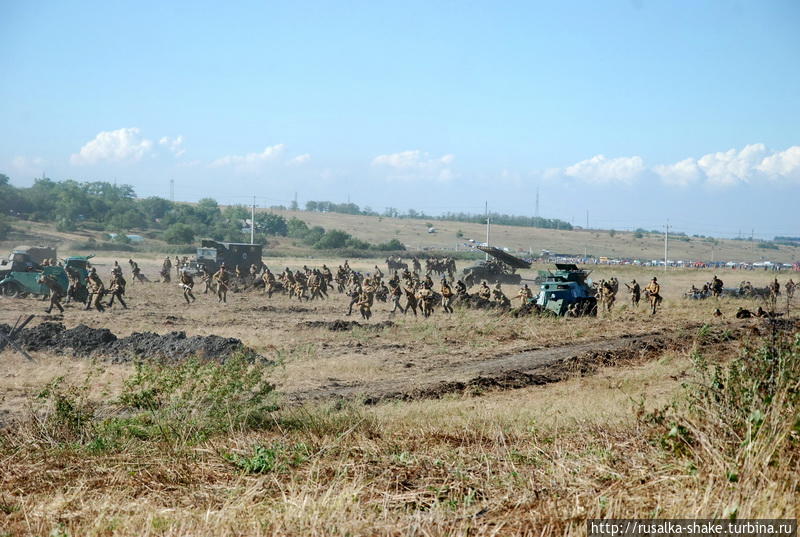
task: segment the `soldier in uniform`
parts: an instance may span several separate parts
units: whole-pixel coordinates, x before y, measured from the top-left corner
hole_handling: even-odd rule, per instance
[[[777,279],[776,277],[773,282],[769,284],[769,288],[770,294],[773,299],[778,298],[776,297],[780,295],[780,285]]]
[[[519,298],[521,301],[521,305],[526,304],[533,296],[532,291],[526,283],[520,289],[516,298]]]
[[[721,279],[714,275],[711,283],[711,287],[712,295],[717,298],[721,296],[724,285]]]
[[[404,314],[411,310],[416,318],[417,315],[417,309],[418,301],[416,295],[416,285],[408,280],[404,288],[404,292],[406,296],[406,305],[404,310]]]
[[[320,291],[321,283],[321,276],[316,269],[312,271],[307,280],[308,288],[310,292],[310,296],[309,300],[313,300],[316,298],[323,300],[323,297]]]
[[[452,289],[445,278],[442,278],[441,281],[440,293],[442,297],[442,309],[447,313],[453,313],[453,309],[451,305],[452,298],[454,293],[453,293]]]
[[[491,290],[488,286],[487,282],[484,280],[481,284],[477,294],[479,297],[487,301],[491,299]]]
[[[371,316],[372,297],[372,293],[367,290],[369,288],[365,287],[359,295],[356,304],[358,306],[362,319],[369,320]]]
[[[390,283],[390,294],[392,298],[393,308],[390,313],[395,313],[399,309],[401,313],[405,313],[404,309],[400,303],[400,299],[403,293],[398,281],[391,280]]]
[[[493,300],[501,305],[501,306],[506,307],[510,306],[511,302],[502,290],[501,283],[497,282],[492,292],[492,296]]]
[[[433,292],[427,280],[417,292],[417,302],[425,318],[429,317],[433,312]]]
[[[274,291],[276,282],[275,277],[267,267],[262,275],[262,279],[264,283],[264,291],[270,299]]]
[[[80,273],[75,268],[67,266],[65,269],[68,278],[67,303],[73,300],[77,302],[83,302],[87,297],[85,285],[82,283]]]
[[[169,283],[171,281],[171,277],[170,273],[172,265],[171,259],[167,256],[163,262],[162,267],[160,273],[162,283],[163,282]]]
[[[93,306],[100,312],[105,311],[101,301],[105,292],[105,288],[103,282],[97,274],[95,267],[92,267],[87,278],[87,283],[90,293],[87,302],[86,308],[88,311]]]
[[[347,292],[347,296],[349,296],[351,300],[348,306],[348,311],[346,315],[350,316],[352,313],[353,306],[359,302],[362,293],[362,289],[361,285],[357,282],[353,282],[350,288]]]
[[[123,297],[125,292],[126,282],[122,275],[121,269],[117,270],[118,266],[112,270],[112,276],[108,292],[111,296],[111,298],[107,304],[107,307],[112,307],[114,303],[115,297],[120,303],[124,309],[128,309]]]
[[[213,279],[217,290],[218,302],[221,303],[226,303],[227,294],[229,287],[230,276],[225,267],[225,263],[221,263],[218,271],[214,274]]]
[[[460,297],[464,297],[467,296],[467,287],[466,285],[463,281],[459,280],[456,283],[455,287],[456,295]]]
[[[199,264],[199,272],[198,277],[199,275],[201,281],[204,285],[203,293],[207,294],[213,283],[212,276],[208,271],[204,264]]]
[[[660,303],[662,299],[660,295],[660,286],[657,281],[657,277],[653,277],[650,283],[645,287],[651,308],[651,314],[656,315],[657,307]]]
[[[188,269],[184,269],[181,273],[180,280],[181,286],[183,290],[183,295],[188,305],[195,301],[195,296],[191,293],[194,285],[194,281]]]
[[[630,295],[631,305],[637,309],[640,301],[641,295],[641,289],[639,285],[634,278],[629,284],[625,284],[628,290]]]
[[[50,304],[46,312],[46,313],[50,314],[54,306],[58,308],[63,315],[64,309],[60,302],[65,293],[60,284],[56,280],[55,278],[50,275],[43,274],[37,279],[38,283],[45,285],[50,291]]]
[[[795,291],[796,285],[791,278],[786,282],[785,287],[786,294],[788,298],[788,299],[792,299]]]

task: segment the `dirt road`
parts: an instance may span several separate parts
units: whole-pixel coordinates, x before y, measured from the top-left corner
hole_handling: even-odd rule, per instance
[[[696,345],[718,344],[737,338],[745,328],[746,323],[736,322],[716,327],[700,341],[696,338],[699,324],[689,324],[674,330],[661,330],[642,335],[603,339],[581,343],[530,349],[525,351],[488,358],[483,357],[454,363],[450,361],[432,362],[426,367],[408,369],[408,374],[375,381],[342,383],[337,381],[316,388],[288,393],[287,398],[292,402],[338,398],[361,400],[368,405],[387,400],[401,400],[437,398],[446,394],[494,388],[510,389],[556,382],[575,374],[588,374],[600,366],[604,366],[630,363],[655,357],[667,350],[685,351]]]

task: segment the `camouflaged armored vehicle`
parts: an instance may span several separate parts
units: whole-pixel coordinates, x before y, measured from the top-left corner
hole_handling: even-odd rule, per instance
[[[591,271],[579,269],[576,264],[556,264],[556,271],[544,270],[539,272],[540,293],[532,299],[541,311],[548,311],[559,316],[593,316],[597,314],[597,300],[591,282],[588,278]]]

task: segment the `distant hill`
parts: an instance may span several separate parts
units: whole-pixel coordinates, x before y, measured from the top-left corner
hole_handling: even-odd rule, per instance
[[[486,225],[447,221],[356,215],[302,211],[273,210],[288,219],[294,217],[305,221],[310,226],[320,225],[326,229],[340,229],[371,243],[380,243],[396,238],[412,250],[429,248],[462,249],[469,238],[481,243],[486,240]],[[526,227],[491,225],[490,242],[493,246],[505,247],[518,252],[532,252],[535,256],[543,249],[558,253],[587,254],[597,257],[630,258],[655,260],[664,258],[664,235],[615,231],[583,230],[564,231]],[[705,260],[751,262],[766,260],[777,262],[794,262],[800,260],[800,246],[776,245],[770,242],[673,236],[669,242],[669,259],[674,260]],[[428,223],[436,229],[436,233],[428,233]],[[758,247],[759,244],[768,245],[776,249]]]

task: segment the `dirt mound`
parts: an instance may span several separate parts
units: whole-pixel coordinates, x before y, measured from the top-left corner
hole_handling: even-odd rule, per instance
[[[260,358],[257,353],[244,345],[239,339],[216,336],[188,336],[182,331],[160,335],[152,332],[136,333],[124,338],[119,338],[107,328],[91,328],[85,325],[80,325],[68,330],[61,323],[45,322],[33,327],[22,330],[14,340],[22,349],[30,351],[51,350],[58,352],[68,352],[80,356],[99,356],[110,358],[114,362],[125,362],[137,357],[158,358],[164,360],[177,360],[194,356],[222,361],[237,353],[243,353],[253,359]],[[9,333],[11,328],[7,325],[0,325],[0,332]]]
[[[117,336],[112,333],[109,329],[105,328],[94,329],[82,324],[72,329],[63,331],[60,340],[61,346],[72,348],[75,353],[83,355],[89,354],[99,349],[105,348],[118,340]]]
[[[114,357],[114,361],[127,361],[131,356],[156,357],[172,360],[176,360],[194,356],[224,361],[227,357],[240,352],[255,354],[252,350],[245,347],[239,339],[216,336],[188,336],[182,331],[175,331],[162,335],[151,332],[134,333],[127,337],[116,341],[105,349],[105,353]]]
[[[372,324],[362,324],[356,321],[351,321],[338,319],[334,321],[307,321],[300,324],[301,327],[306,328],[326,328],[331,331],[348,331],[357,327],[378,330],[394,326],[393,321],[384,321]]]

